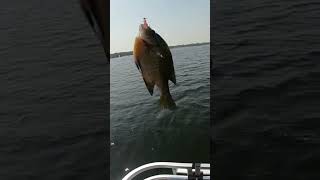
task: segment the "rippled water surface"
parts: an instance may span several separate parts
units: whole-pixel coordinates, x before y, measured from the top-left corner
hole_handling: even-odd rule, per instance
[[[320,62],[320,38],[319,34],[320,24],[320,1],[310,0],[303,1],[297,0],[261,0],[257,1],[245,0],[241,1],[223,0],[212,3],[213,11],[213,47],[212,51],[214,55],[212,73],[213,73],[212,84],[214,88],[213,94],[216,113],[214,117],[213,133],[216,146],[216,153],[214,157],[216,163],[214,176],[218,179],[233,179],[241,177],[241,179],[318,179],[320,174],[317,167],[320,163],[320,130],[319,125],[320,113],[319,109],[320,101]]]
[[[110,68],[111,76],[110,110],[111,120],[111,142],[114,143],[111,147],[111,179],[119,179],[126,173],[125,168],[132,169],[142,164],[157,161],[199,162],[209,162],[209,156],[210,148],[208,131],[210,127],[209,117],[210,113],[209,105],[210,101],[210,76],[209,45],[186,47],[172,49],[172,53],[176,72],[177,86],[170,82],[170,90],[178,108],[172,111],[166,110],[160,112],[159,103],[159,93],[157,89],[152,97],[146,88],[142,78],[133,61],[133,57],[129,56],[112,59]]]
[[[78,0],[66,1],[62,0],[48,1],[29,0],[27,1],[14,0],[10,1],[2,1],[0,8],[0,85],[0,179],[4,180],[27,179],[106,179],[106,166],[105,123],[108,118],[106,97],[108,88],[108,67],[103,49],[91,29],[81,10]]]

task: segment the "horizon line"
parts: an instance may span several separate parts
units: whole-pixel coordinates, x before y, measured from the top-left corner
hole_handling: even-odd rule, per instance
[[[177,46],[182,46],[196,44],[206,44],[210,43],[210,41],[208,42],[197,42],[185,44],[170,45],[169,44],[169,48],[171,48]],[[131,50],[127,50],[129,51],[123,51],[110,53],[110,55],[122,53],[128,53],[133,51]]]

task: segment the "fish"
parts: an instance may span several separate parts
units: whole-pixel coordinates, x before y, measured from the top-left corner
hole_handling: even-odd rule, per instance
[[[111,58],[108,58],[109,53],[107,53],[107,39],[106,41],[107,35],[107,5],[107,1],[105,0],[79,0],[81,8],[85,15],[88,21],[96,35],[100,40],[104,49],[105,55],[106,55],[108,60]]]
[[[170,50],[167,44],[164,39],[149,26],[145,17],[142,22],[144,23],[139,25],[139,32],[137,37],[135,38],[133,52],[134,62],[136,66],[140,72],[145,83],[146,87],[152,97],[155,85],[160,92],[160,105],[161,109],[172,109],[176,107],[175,101],[173,99],[169,89],[169,80],[176,85],[176,79],[174,65],[172,55]]]

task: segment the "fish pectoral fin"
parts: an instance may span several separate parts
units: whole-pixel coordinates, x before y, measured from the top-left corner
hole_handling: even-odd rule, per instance
[[[136,66],[139,71],[140,71],[139,65],[137,63]]]
[[[138,58],[135,58],[135,63],[137,68],[140,72],[141,74],[142,72],[142,70],[140,62]]]
[[[143,79],[148,90],[151,96],[153,95],[153,91],[155,83],[153,82],[149,82],[144,79],[146,78],[143,78]]]
[[[142,71],[140,67],[142,67],[138,64],[140,63],[135,63],[137,68],[141,74],[142,72]]]

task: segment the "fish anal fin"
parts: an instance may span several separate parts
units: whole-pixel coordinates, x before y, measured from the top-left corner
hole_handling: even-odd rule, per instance
[[[171,81],[176,85],[176,81],[175,72],[173,71],[170,76],[169,79]]]
[[[151,96],[153,95],[153,92],[155,83],[154,82],[150,82],[146,81],[146,80],[144,77],[143,79],[148,90]]]
[[[169,70],[168,79],[174,83],[176,86],[176,80],[175,71],[172,60],[171,61],[172,64],[169,65],[169,69],[171,70]]]

